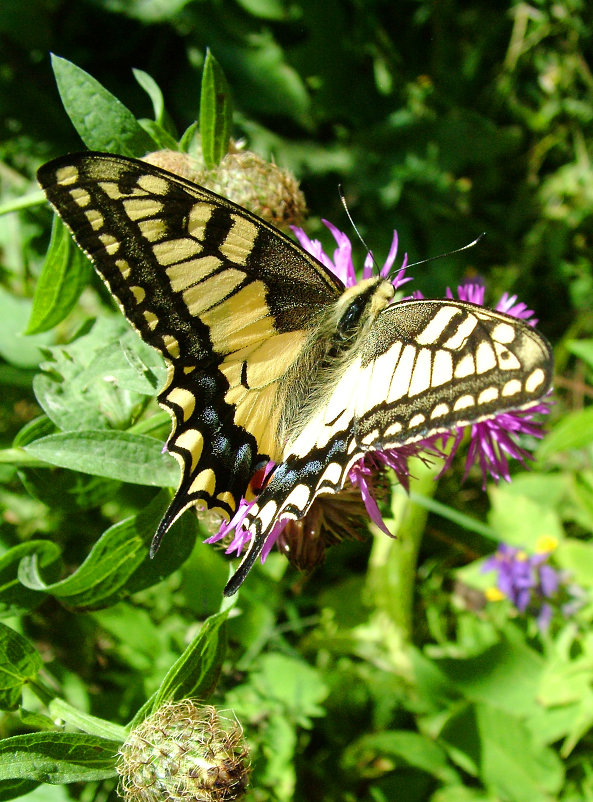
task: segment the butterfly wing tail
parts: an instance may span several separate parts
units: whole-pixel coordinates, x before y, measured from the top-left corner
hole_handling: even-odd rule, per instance
[[[224,589],[224,595],[229,597],[235,594],[247,576],[249,572],[262,552],[268,536],[267,531],[263,530],[258,534],[253,536],[249,544],[248,549],[241,562],[238,568],[228,582]]]

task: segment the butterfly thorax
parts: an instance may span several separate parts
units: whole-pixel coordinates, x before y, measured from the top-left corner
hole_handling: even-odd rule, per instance
[[[321,401],[331,393],[355,358],[377,317],[393,298],[395,290],[391,283],[379,277],[364,280],[345,290],[334,303],[317,312],[311,323],[311,329],[301,353],[287,374],[281,403],[283,412],[280,424],[279,438],[288,448],[306,425]]]

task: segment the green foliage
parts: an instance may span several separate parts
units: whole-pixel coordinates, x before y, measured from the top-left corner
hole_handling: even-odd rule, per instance
[[[590,732],[593,725],[593,470],[591,268],[593,83],[590,74],[593,25],[583,0],[497,6],[483,2],[403,4],[261,0],[192,3],[103,0],[72,6],[10,0],[0,10],[0,39],[6,59],[0,78],[0,310],[0,508],[0,709],[0,799],[115,802],[115,755],[130,727],[166,701],[192,695],[237,715],[252,749],[251,802],[393,802],[518,802],[593,799]],[[152,400],[166,379],[162,360],[129,329],[62,226],[53,224],[32,176],[41,161],[84,146],[138,157],[163,147],[195,154],[198,130],[206,164],[218,163],[231,135],[300,176],[313,214],[307,230],[332,248],[320,216],[347,230],[336,187],[343,183],[352,215],[380,262],[396,227],[411,261],[452,250],[487,230],[479,248],[418,268],[424,294],[443,295],[445,287],[477,274],[487,278],[490,300],[504,290],[520,294],[556,346],[558,382],[549,435],[536,447],[533,469],[483,493],[474,474],[459,491],[462,466],[435,484],[436,465],[415,470],[411,497],[395,491],[386,517],[401,539],[336,545],[310,580],[302,579],[277,552],[253,572],[233,607],[219,608],[229,560],[199,541],[209,533],[208,520],[182,515],[152,561],[147,555],[156,524],[178,479],[178,466],[162,449],[170,424]],[[546,631],[507,600],[486,601],[496,575],[483,571],[484,561],[501,542],[535,553],[543,538],[556,544],[552,559],[580,594],[570,609],[557,609]]]
[[[200,129],[202,153],[206,167],[212,168],[216,167],[228,151],[230,137],[232,125],[232,106],[229,87],[223,72],[213,55],[208,51],[205,59],[202,79],[200,109]]]

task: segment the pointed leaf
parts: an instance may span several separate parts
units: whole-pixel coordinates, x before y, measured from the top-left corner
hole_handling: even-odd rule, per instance
[[[86,146],[92,150],[100,150],[135,157],[143,156],[148,152],[155,149],[155,143],[136,120],[131,111],[89,74],[69,61],[52,54],[52,65],[62,102],[71,121]]]
[[[153,702],[152,709],[155,710],[167,701],[175,701],[190,697],[206,700],[213,691],[217,683],[226,649],[226,622],[230,608],[210,616],[204,623],[199,632],[164,678]]]
[[[24,637],[5,625],[0,623],[0,709],[8,710],[15,709],[19,703],[23,686],[27,682],[35,678],[42,665],[41,657],[29,642]],[[4,778],[0,772],[0,780]]]
[[[210,51],[208,49],[205,61],[202,79],[200,103],[200,128],[202,151],[205,164],[210,169],[216,167],[228,151],[229,142],[232,124],[232,104],[229,85],[222,69]]]
[[[110,740],[82,733],[52,732],[40,732],[12,737],[0,741],[0,780],[33,780],[52,784],[96,781],[115,776],[116,756],[120,745],[118,741]]]
[[[167,487],[176,486],[179,480],[179,470],[170,455],[162,452],[162,443],[151,437],[123,432],[89,430],[91,431],[68,432],[50,435],[27,445],[24,450],[34,456],[50,464],[95,475],[143,485]]]
[[[19,569],[19,579],[25,587],[51,594],[66,604],[69,609],[84,610],[106,607],[135,592],[159,581],[176,569],[190,553],[195,540],[195,523],[191,517],[186,517],[176,523],[169,534],[170,544],[158,552],[154,559],[149,558],[149,547],[158,522],[164,513],[169,502],[169,494],[162,493],[157,495],[153,501],[139,514],[128,518],[107,529],[77,570],[61,581],[47,583],[35,553],[23,559]],[[193,527],[194,537],[189,532]]]
[[[91,274],[90,264],[79,249],[75,246],[71,237],[65,226],[58,217],[54,216],[50,244],[41,273],[36,285],[31,314],[25,334],[30,335],[50,330],[64,319],[75,305]]]

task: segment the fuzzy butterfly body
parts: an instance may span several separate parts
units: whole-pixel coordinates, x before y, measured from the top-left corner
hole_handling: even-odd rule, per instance
[[[85,153],[58,159],[41,167],[37,177],[50,200],[142,338],[162,353],[170,369],[158,402],[172,414],[173,426],[167,447],[180,463],[182,474],[179,488],[155,535],[155,544],[188,506],[206,506],[228,519],[236,512],[254,474],[272,459],[277,465],[270,480],[258,496],[244,521],[253,534],[247,553],[224,593],[235,593],[279,519],[304,517],[317,495],[340,490],[353,464],[369,451],[390,448],[532,404],[546,394],[551,385],[552,357],[547,341],[523,321],[466,302],[420,300],[391,303],[394,287],[381,277],[366,280],[347,289],[324,266],[285,235],[246,210],[190,182],[141,161],[99,153]]]

